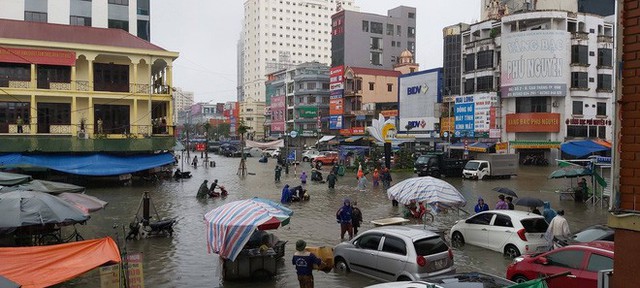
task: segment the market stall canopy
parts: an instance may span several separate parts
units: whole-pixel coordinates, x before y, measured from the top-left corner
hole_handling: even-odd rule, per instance
[[[57,196],[63,199],[82,211],[86,214],[104,209],[108,203],[108,202],[101,200],[96,197],[85,194],[77,193],[63,193]]]
[[[19,174],[14,173],[0,172],[0,185],[5,186],[11,186],[16,185],[27,182],[31,180],[31,176],[27,175]],[[1,164],[3,162],[1,161],[0,161]]]
[[[327,142],[335,138],[337,136],[324,136],[318,140],[318,143]]]
[[[344,142],[352,143],[357,141],[363,138],[365,136],[352,136],[344,140]]]
[[[245,140],[245,146],[247,147],[264,149],[271,148],[277,148],[284,147],[284,140],[280,139],[282,140],[278,140],[269,142],[258,142],[249,140]]]
[[[549,179],[568,178],[573,178],[583,176],[591,176],[593,171],[585,168],[574,168],[570,169],[564,168],[566,169],[559,169],[552,172],[548,177]]]
[[[114,240],[109,237],[99,239],[73,242],[64,244],[32,247],[22,247],[0,248],[0,271],[0,275],[25,287],[49,287],[77,277],[93,269],[106,264],[116,264],[121,262],[120,252]]]
[[[207,226],[207,247],[209,253],[213,252],[218,254],[222,257],[233,261],[240,253],[256,229],[265,230],[276,229],[289,223],[290,216],[293,215],[293,211],[279,204],[267,199],[254,197],[254,198],[227,203],[212,210],[204,216]]]
[[[46,193],[60,193],[67,192],[76,193],[80,193],[85,191],[84,187],[66,183],[49,181],[43,180],[32,180],[32,181],[18,185],[9,187],[4,187],[0,189],[0,192],[6,192],[18,190],[31,191],[36,191]]]
[[[461,207],[466,205],[466,199],[457,189],[446,181],[429,176],[424,177],[415,177],[404,180],[394,185],[386,191],[390,200],[394,200],[394,199],[400,203],[407,205],[413,201],[418,202],[425,202],[431,205],[440,204],[452,207]]]
[[[27,165],[37,167],[42,167],[71,174],[89,176],[110,176],[127,174],[167,165],[176,161],[171,153],[147,154],[119,156],[101,153],[86,155],[61,155],[57,154],[25,155],[14,153],[0,156],[0,167],[20,165]]]
[[[592,140],[581,140],[579,141],[572,141],[561,144],[561,150],[562,152],[578,158],[582,158],[598,152],[609,151],[612,147],[607,147],[597,143]]]
[[[4,193],[0,193],[0,211],[2,211],[2,217],[0,217],[0,229],[21,227],[33,225],[56,224],[71,224],[84,222],[89,219],[88,215],[62,199],[52,195],[45,193],[33,191],[25,191],[19,190]]]

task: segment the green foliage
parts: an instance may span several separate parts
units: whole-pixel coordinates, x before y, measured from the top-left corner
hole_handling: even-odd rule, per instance
[[[401,149],[401,150],[397,152],[395,157],[397,157],[396,164],[395,168],[403,169],[412,168],[414,164],[414,160],[411,151],[407,149]]]

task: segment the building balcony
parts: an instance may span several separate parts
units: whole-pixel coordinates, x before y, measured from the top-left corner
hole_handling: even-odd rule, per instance
[[[613,36],[599,35],[597,37],[597,42],[600,43],[613,43],[613,39],[614,40]]]
[[[585,32],[572,32],[571,35],[571,39],[574,40],[588,40],[589,38],[589,33]]]
[[[140,94],[169,95],[171,91],[170,87],[167,85],[161,85],[139,84],[135,83],[121,84],[93,83],[93,90],[91,87],[92,85],[90,81],[83,80],[79,80],[67,82],[52,82],[44,81],[38,82],[37,79],[32,83],[32,81],[0,79],[0,87],[2,87],[19,90],[38,90],[61,91],[86,92],[114,92]]]
[[[345,89],[344,92],[344,97],[352,97],[361,96],[361,90],[347,89]]]

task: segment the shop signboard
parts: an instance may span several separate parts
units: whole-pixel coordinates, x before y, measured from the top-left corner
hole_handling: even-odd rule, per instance
[[[473,95],[474,103],[474,129],[477,138],[479,133],[486,133],[490,131],[492,118],[491,115],[491,108],[497,105],[497,96],[494,94],[484,93]]]
[[[460,96],[456,97],[455,102],[455,126],[454,137],[475,137],[474,130],[475,119],[474,108],[474,98],[471,94],[466,96]]]
[[[384,110],[380,112],[385,118],[398,117],[398,110],[396,109],[392,110]]]
[[[501,129],[490,129],[489,132],[489,138],[493,138],[496,139],[501,138]]]
[[[343,104],[344,99],[343,98],[339,98],[337,99],[330,99],[330,109],[329,114],[332,115],[342,115],[344,112],[344,102]]]
[[[571,33],[566,31],[541,29],[504,34],[501,37],[502,46],[501,55],[501,94],[503,98],[518,97],[566,97],[568,92],[567,84],[571,82]]]
[[[352,127],[351,130],[351,134],[354,135],[364,135],[365,133],[365,127]]]
[[[330,70],[330,90],[332,91],[339,90],[343,89],[344,81],[344,66],[340,65],[342,66],[331,67]]]
[[[500,142],[495,145],[496,153],[505,154],[508,152],[508,142]]]
[[[455,118],[453,117],[442,117],[440,120],[440,132],[443,137],[446,137],[451,135],[444,136],[445,132],[449,133],[453,133],[455,130]]]
[[[351,136],[352,134],[352,133],[351,129],[347,129],[349,128],[345,129],[340,129],[339,134],[343,136]]]
[[[33,49],[13,48],[3,47],[0,51],[0,62],[35,64],[67,66],[75,66],[76,62],[76,53],[72,51],[55,50]]]
[[[560,132],[560,113],[519,113],[515,114],[506,114],[506,133],[521,132],[553,132],[555,133]]]
[[[330,115],[329,122],[329,129],[334,130],[339,130],[343,128],[343,116],[341,115]]]
[[[399,132],[423,133],[428,134],[436,129],[434,124],[440,121],[435,115],[436,107],[436,103],[441,102],[441,86],[442,68],[428,70],[399,76],[398,106]]]
[[[285,102],[285,96],[275,96],[271,98],[271,104],[270,108],[271,112],[271,131],[278,132],[285,132],[285,115],[286,111]]]
[[[299,117],[304,118],[316,118],[317,116],[317,107],[309,106],[305,106],[301,107],[298,107]]]

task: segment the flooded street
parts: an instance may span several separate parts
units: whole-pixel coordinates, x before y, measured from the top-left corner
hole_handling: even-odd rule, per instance
[[[212,157],[217,163],[217,167],[188,168],[185,162],[184,170],[192,172],[193,178],[180,181],[166,180],[155,184],[147,183],[135,183],[131,186],[106,188],[89,187],[86,193],[110,202],[106,209],[93,214],[87,224],[78,228],[86,239],[107,236],[118,237],[122,245],[123,225],[126,229],[138,210],[143,191],[151,192],[152,201],[161,217],[177,217],[179,221],[172,238],[153,238],[126,242],[126,249],[128,253],[140,252],[144,253],[144,273],[146,287],[246,287],[248,282],[224,282],[221,278],[221,266],[217,254],[207,254],[203,214],[224,203],[256,196],[279,201],[281,190],[284,184],[300,185],[291,168],[289,175],[283,174],[283,182],[275,184],[273,180],[275,161],[271,160],[266,164],[258,163],[258,158],[247,158],[247,167],[250,174],[243,179],[236,175],[240,159],[216,156]],[[339,227],[335,220],[335,213],[346,196],[356,201],[364,215],[363,231],[372,228],[371,220],[401,215],[401,209],[392,206],[382,188],[372,189],[370,183],[367,192],[355,192],[355,173],[351,172],[339,178],[335,191],[329,190],[326,184],[306,184],[312,199],[308,202],[294,203],[290,206],[294,212],[290,224],[273,232],[282,240],[287,241],[285,257],[275,278],[267,282],[251,282],[252,287],[298,287],[294,266],[290,263],[296,240],[305,239],[309,246],[332,246],[340,242]],[[569,180],[548,180],[547,176],[556,167],[538,167],[526,166],[519,169],[518,176],[507,180],[473,181],[456,178],[447,178],[467,199],[468,203],[464,210],[472,211],[478,196],[482,196],[492,209],[499,194],[490,190],[495,187],[508,187],[513,189],[521,196],[537,197],[551,202],[554,209],[564,209],[572,231],[597,223],[606,223],[606,209],[569,201],[560,201],[554,190],[568,187]],[[461,250],[454,250],[457,271],[480,271],[504,276],[506,267],[510,262],[499,253],[467,245]],[[361,287],[378,282],[356,274],[341,275],[331,272],[327,274],[315,271],[315,280],[317,287]],[[198,200],[195,196],[199,186],[206,179],[212,182],[215,178],[230,192],[229,196],[223,199]],[[447,229],[464,216],[451,213],[437,215],[434,225],[438,228]],[[86,276],[70,282],[69,287],[95,287],[99,280],[97,273],[93,272]],[[393,184],[415,174],[407,173],[393,173]],[[305,163],[302,170],[310,172],[309,164]],[[328,175],[326,167],[322,176]],[[298,177],[301,171],[298,167]]]

